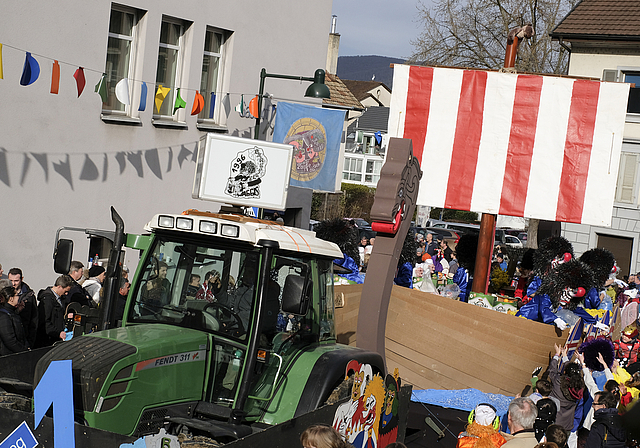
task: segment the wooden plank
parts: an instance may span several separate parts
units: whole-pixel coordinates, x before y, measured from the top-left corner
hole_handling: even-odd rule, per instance
[[[538,365],[547,365],[554,343],[563,344],[567,334],[557,332],[554,327],[456,301],[444,297],[415,290],[394,286],[388,312],[386,331],[386,353],[388,368],[391,372],[394,366],[400,367],[401,375],[418,387],[423,388],[458,389],[472,387],[488,393],[502,393],[509,396],[518,393],[530,382],[530,372]],[[357,312],[360,304],[362,285],[341,285],[334,288],[345,296],[345,306],[336,310],[336,334],[351,345],[355,345],[357,341]]]

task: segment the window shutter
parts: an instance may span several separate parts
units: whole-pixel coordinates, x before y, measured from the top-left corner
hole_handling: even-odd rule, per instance
[[[623,203],[634,204],[636,195],[636,183],[638,160],[638,153],[622,152],[620,160],[620,167],[616,193],[616,201]]]

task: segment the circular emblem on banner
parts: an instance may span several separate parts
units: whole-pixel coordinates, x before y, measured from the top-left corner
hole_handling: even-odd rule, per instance
[[[326,143],[327,139],[325,130],[321,123],[313,118],[306,117],[298,120],[293,123],[290,128],[283,143],[294,146],[291,173],[292,178],[299,181],[309,181],[315,178],[321,170],[326,156]]]

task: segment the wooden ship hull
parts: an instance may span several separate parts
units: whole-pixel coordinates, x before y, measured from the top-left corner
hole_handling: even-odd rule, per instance
[[[397,367],[403,380],[413,385],[414,389],[444,389],[448,390],[474,388],[486,393],[494,393],[512,396],[523,392],[530,383],[531,373],[536,366],[546,368],[554,351],[554,344],[564,345],[569,331],[560,332],[555,326],[536,322],[429,293],[393,285],[388,313],[385,338],[387,370],[391,372]],[[336,301],[345,303],[342,307],[336,307],[336,332],[339,342],[350,345],[357,345],[357,323],[363,285],[336,285],[335,289]]]

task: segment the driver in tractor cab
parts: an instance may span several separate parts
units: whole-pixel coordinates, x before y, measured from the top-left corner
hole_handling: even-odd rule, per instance
[[[244,264],[244,268],[234,290],[228,292],[223,290],[216,296],[218,303],[229,308],[238,315],[241,321],[244,332],[248,331],[248,327],[251,316],[251,310],[255,293],[255,284],[257,280],[258,264],[257,256],[247,256]],[[280,297],[280,286],[273,279],[269,278],[263,308],[263,312],[265,317],[263,321],[262,334],[268,337],[274,335],[276,331],[277,319],[280,308],[279,295]]]

